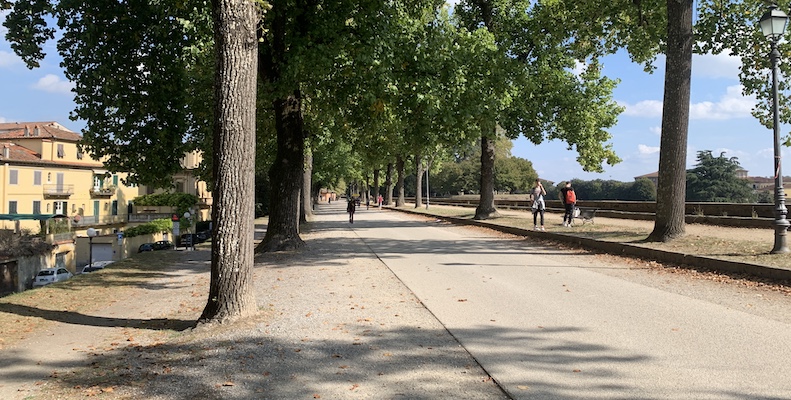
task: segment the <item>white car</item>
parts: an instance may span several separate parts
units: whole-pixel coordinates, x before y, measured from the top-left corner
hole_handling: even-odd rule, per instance
[[[63,281],[70,279],[73,276],[71,272],[64,268],[47,268],[38,272],[33,282],[33,288],[40,287],[56,282]]]
[[[113,263],[115,261],[96,261],[91,264],[85,266],[83,269],[81,273],[88,273],[103,269],[107,266]]]

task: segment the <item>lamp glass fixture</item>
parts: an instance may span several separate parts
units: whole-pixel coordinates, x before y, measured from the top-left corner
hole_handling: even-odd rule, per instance
[[[765,37],[773,40],[777,40],[784,34],[788,21],[788,16],[782,11],[778,9],[776,5],[772,5],[766,13],[761,17],[760,22],[761,29]]]

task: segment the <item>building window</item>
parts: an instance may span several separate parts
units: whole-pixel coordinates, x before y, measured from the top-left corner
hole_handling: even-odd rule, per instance
[[[113,201],[112,202],[112,206],[111,215],[118,215],[118,202],[119,201],[115,200]]]
[[[34,178],[33,185],[38,186],[42,185],[42,172],[40,171],[34,171]]]
[[[18,183],[18,170],[10,170],[9,180],[9,184],[13,185],[17,185]]]
[[[64,146],[63,144],[58,144],[57,147],[57,157],[60,158],[64,158],[65,155]]]
[[[33,214],[41,214],[41,201],[33,201]]]
[[[82,160],[83,158],[83,153],[82,149],[78,147],[76,155],[78,160]]]
[[[184,182],[178,181],[175,184],[175,192],[180,193],[184,193]]]
[[[113,175],[112,178],[113,185],[117,187],[118,185],[118,177],[117,175]]]
[[[18,210],[17,209],[17,201],[9,201],[9,214],[17,214]]]

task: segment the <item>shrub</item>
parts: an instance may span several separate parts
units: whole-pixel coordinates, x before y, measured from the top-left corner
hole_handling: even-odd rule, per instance
[[[138,226],[126,229],[124,233],[124,236],[129,238],[142,235],[150,234],[154,234],[166,231],[171,232],[173,225],[171,219],[158,219]]]
[[[26,231],[18,234],[8,230],[0,230],[0,259],[16,257],[25,257],[42,255],[50,253],[53,247],[52,245],[43,241],[40,237],[32,235]]]
[[[138,206],[168,206],[175,207],[177,215],[183,215],[184,212],[194,207],[200,200],[197,196],[185,193],[163,193],[159,194],[144,195],[134,199],[133,203]]]

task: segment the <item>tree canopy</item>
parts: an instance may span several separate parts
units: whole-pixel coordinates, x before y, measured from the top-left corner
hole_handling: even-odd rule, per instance
[[[736,157],[726,157],[724,152],[717,157],[713,156],[711,150],[705,150],[697,152],[697,163],[695,167],[687,171],[687,201],[718,202],[735,202],[740,203],[755,202],[757,199],[748,181],[737,176],[737,171],[741,168]]]

